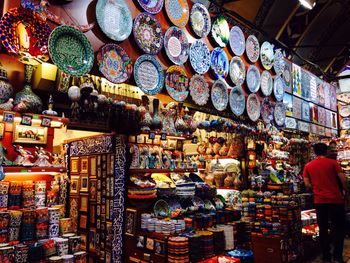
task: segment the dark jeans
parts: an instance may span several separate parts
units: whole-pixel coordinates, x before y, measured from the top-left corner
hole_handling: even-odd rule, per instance
[[[345,232],[345,212],[343,204],[315,204],[317,215],[317,221],[319,226],[321,247],[323,255],[323,259],[330,261],[331,257],[330,247],[331,239],[328,233],[329,228],[331,229],[331,233],[332,241],[334,247],[333,256],[335,260],[342,260],[343,248]],[[328,225],[330,221],[331,225]]]

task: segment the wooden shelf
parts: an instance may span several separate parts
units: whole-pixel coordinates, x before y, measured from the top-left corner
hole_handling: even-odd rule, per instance
[[[173,173],[171,172],[178,173],[197,172],[198,170],[193,168],[183,169],[179,169],[177,168],[173,170],[169,169],[129,169],[131,174],[140,173]]]
[[[237,190],[237,191],[239,190],[231,186],[229,187],[225,186],[222,186],[220,187],[215,188],[218,190]]]
[[[66,172],[66,169],[63,167],[45,167],[27,166],[29,167],[21,166],[3,166],[5,174],[10,173],[62,173]]]
[[[184,140],[191,140],[193,138],[192,135],[186,136],[187,135],[182,135],[170,134],[166,133],[167,135],[167,139],[171,139]],[[154,133],[156,135],[160,135],[164,133],[162,132],[157,131],[153,131],[149,132],[144,132],[137,134],[133,134],[133,136],[144,135],[148,136],[150,133]]]

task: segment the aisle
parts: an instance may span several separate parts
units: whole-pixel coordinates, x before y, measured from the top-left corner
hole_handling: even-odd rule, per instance
[[[350,238],[348,238],[345,240],[344,249],[344,258],[345,262],[350,263]],[[315,259],[311,261],[308,261],[308,263],[322,263],[322,256],[320,256]]]

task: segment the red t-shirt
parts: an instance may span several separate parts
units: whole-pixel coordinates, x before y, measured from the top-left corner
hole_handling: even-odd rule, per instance
[[[336,160],[331,159],[322,157],[319,157],[314,160],[306,164],[304,168],[303,176],[309,178],[311,182],[314,195],[314,203],[332,203],[339,204],[344,202],[342,194],[340,189],[338,177],[338,173],[342,173],[342,169]]]

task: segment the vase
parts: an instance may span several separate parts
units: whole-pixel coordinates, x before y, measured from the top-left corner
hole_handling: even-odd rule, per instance
[[[163,125],[162,123],[163,128],[162,128],[165,133],[170,134],[174,135],[176,133],[175,124],[176,109],[176,105],[172,103],[169,103],[166,107],[166,108],[162,110],[163,120]]]
[[[31,65],[26,64],[25,67],[25,83],[24,87],[21,91],[16,94],[14,103],[15,105],[14,110],[20,112],[25,112],[40,113],[42,110],[42,102],[39,96],[36,95],[32,90],[30,82],[32,78],[33,70],[33,66]]]
[[[152,124],[151,126],[153,130],[161,130],[162,128],[162,120],[159,114],[159,99],[154,99],[153,102],[153,113]]]
[[[177,131],[177,132],[182,133],[186,132],[187,126],[182,117],[182,103],[179,103],[178,106],[177,117],[175,123],[175,127]]]
[[[7,77],[7,73],[5,69],[3,67],[1,63],[0,64],[0,103],[3,103],[9,100],[13,93],[13,88],[11,84],[9,82]]]
[[[148,104],[148,97],[144,95],[142,97],[142,104],[139,108],[139,111],[141,115],[141,119],[140,124],[141,131],[146,131],[146,132],[150,131],[150,128],[152,124],[152,119],[151,115],[149,111]]]

